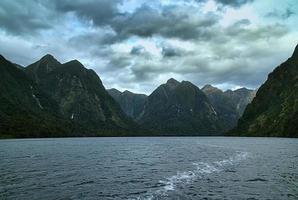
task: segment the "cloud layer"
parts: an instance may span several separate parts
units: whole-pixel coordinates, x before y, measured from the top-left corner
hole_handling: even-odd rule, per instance
[[[52,54],[63,62],[73,59],[80,59],[88,68],[92,68],[98,73],[106,87],[115,87],[121,90],[127,89],[132,91],[149,93],[156,87],[171,77],[181,80],[188,80],[200,86],[209,83],[220,87],[224,89],[242,87],[256,88],[263,82],[270,71],[289,56],[298,41],[298,31],[295,25],[297,20],[298,6],[295,0],[288,0],[278,5],[274,0],[263,2],[248,0],[154,0],[149,2],[144,0],[84,0],[46,1],[36,0],[20,1],[1,0],[0,5],[0,53],[12,61],[26,66],[48,53]]]

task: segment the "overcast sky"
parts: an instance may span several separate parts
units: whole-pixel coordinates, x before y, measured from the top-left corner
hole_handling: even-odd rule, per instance
[[[15,0],[0,0],[0,54],[13,62],[26,66],[41,58],[45,54],[51,54],[61,62],[77,59],[87,67],[96,71],[102,80],[106,88],[114,88],[147,94],[171,77],[175,78],[180,81],[187,80],[201,87],[206,84],[211,84],[223,89],[233,89],[241,87],[258,88],[266,79],[268,73],[291,55],[298,41],[298,0],[151,0]]]

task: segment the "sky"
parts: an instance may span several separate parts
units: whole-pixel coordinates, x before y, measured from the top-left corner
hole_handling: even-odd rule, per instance
[[[99,75],[106,88],[116,88],[122,91],[129,90],[133,92],[150,94],[156,87],[165,82],[170,78],[174,78],[179,81],[188,80],[200,87],[206,84],[211,84],[224,90],[245,87],[254,89],[259,87],[267,78],[267,74],[290,56],[298,42],[298,0],[166,0],[25,0],[0,0],[0,54],[15,63],[26,66],[38,60],[45,54],[51,54],[62,63],[76,59]]]

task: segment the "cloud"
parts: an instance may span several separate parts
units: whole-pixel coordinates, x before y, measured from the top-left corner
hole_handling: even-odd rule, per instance
[[[145,48],[142,46],[135,46],[131,49],[130,54],[133,55],[140,55],[144,53],[145,52]]]
[[[161,10],[156,9],[146,5],[144,5],[136,10],[134,13],[125,15],[114,19],[111,25],[114,30],[121,36],[124,38],[134,35],[142,37],[151,37],[155,35],[160,35],[166,37],[174,37],[184,39],[192,39],[201,37],[202,39],[207,38],[209,33],[206,28],[211,27],[216,24],[218,20],[217,16],[211,14],[205,15],[198,15],[196,10],[193,8],[172,6],[166,7]]]
[[[296,14],[291,8],[285,8],[287,9],[283,12],[281,12],[277,10],[276,9],[272,11],[267,13],[265,16],[265,17],[274,18],[279,18],[283,20],[285,20]]]
[[[60,12],[65,13],[72,12],[77,14],[80,19],[99,27],[107,26],[112,28],[117,34],[118,40],[125,40],[131,36],[150,37],[157,35],[168,37],[175,37],[185,39],[191,39],[200,37],[204,39],[208,38],[208,31],[204,28],[210,27],[217,23],[219,17],[210,13],[206,15],[200,15],[196,8],[185,5],[170,5],[162,7],[154,7],[147,4],[143,4],[131,13],[125,12],[120,12],[118,8],[123,2],[119,0],[114,1],[106,0],[100,1],[55,1],[56,9]]]
[[[162,51],[162,55],[165,57],[171,57],[180,56],[180,54],[177,50],[173,49],[175,48],[163,47]]]
[[[254,1],[255,0],[216,0],[216,2],[223,4],[221,5],[226,5],[234,7],[239,7],[243,5]]]
[[[61,12],[74,12],[84,19],[87,20],[92,20],[93,23],[97,25],[105,25],[109,23],[113,18],[119,14],[118,11],[118,5],[123,2],[121,1],[123,0],[102,0],[98,1],[94,0],[75,0],[77,1],[69,0],[63,0],[65,1],[56,0],[55,3],[56,9]]]
[[[269,4],[262,5],[259,1],[245,0],[188,0],[166,1],[154,0],[150,1],[140,0],[131,0],[127,1],[119,0],[67,0],[63,1],[57,0],[50,1],[32,0],[25,1],[17,0],[13,1],[3,0],[0,4],[0,52],[10,60],[23,65],[27,65],[35,61],[47,53],[51,53],[62,62],[74,59],[80,60],[86,67],[94,69],[98,73],[106,87],[115,87],[121,90],[127,89],[132,91],[149,93],[156,87],[167,79],[173,77],[179,80],[188,80],[200,86],[207,84],[222,85],[234,87],[245,86],[252,88],[256,88],[265,80],[268,73],[275,67],[291,55],[292,49],[297,43],[298,33],[291,21],[295,21],[294,8],[282,12]],[[263,15],[272,12],[268,17]]]
[[[52,10],[42,4],[38,1],[26,1],[26,3],[20,0],[11,1],[9,0],[0,0],[0,20],[1,28],[10,33],[17,35],[23,35],[35,33],[40,30],[47,29],[51,29],[51,21],[55,19]]]

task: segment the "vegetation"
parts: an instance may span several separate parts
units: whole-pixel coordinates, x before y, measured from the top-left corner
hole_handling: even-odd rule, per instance
[[[248,105],[242,117],[239,121],[237,127],[228,133],[228,135],[253,136],[265,136],[288,137],[298,137],[298,44],[291,58],[276,68],[273,72],[269,74],[267,81],[261,86],[251,104]]]

